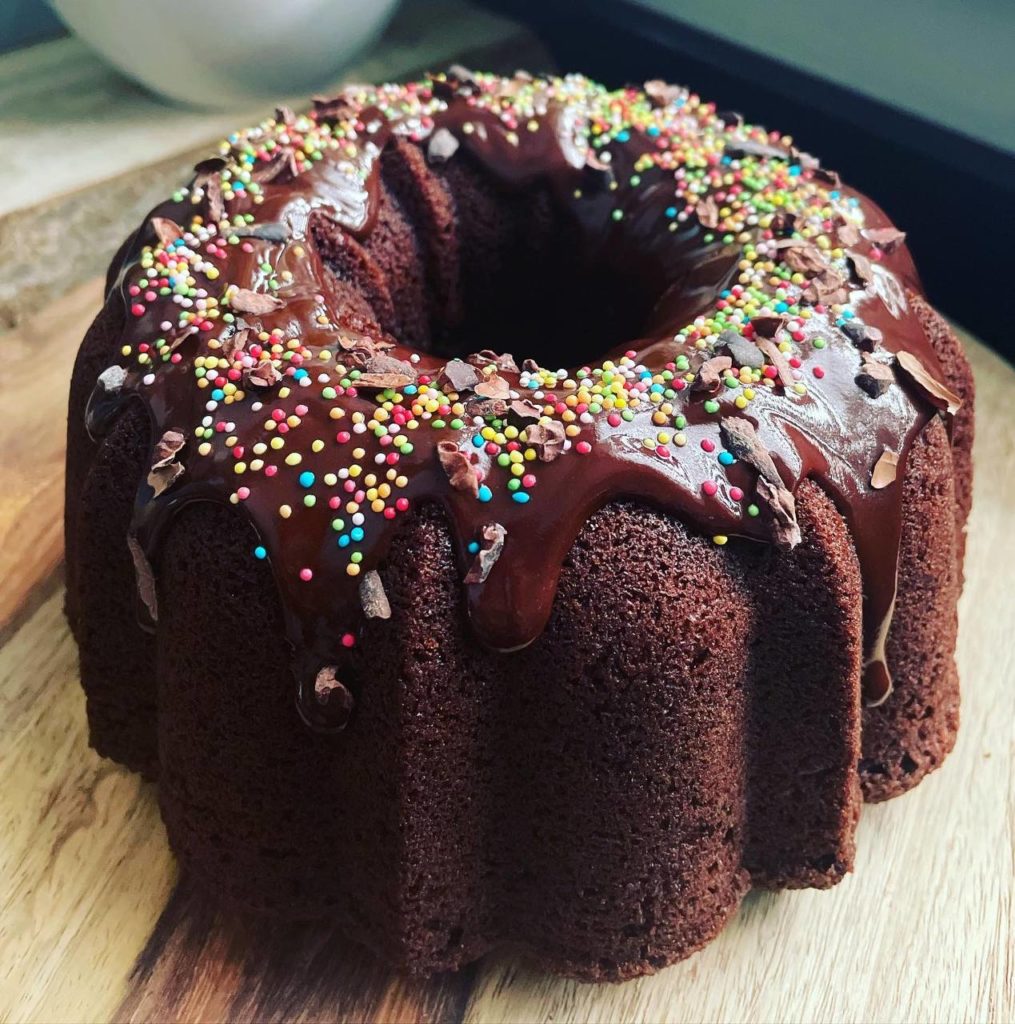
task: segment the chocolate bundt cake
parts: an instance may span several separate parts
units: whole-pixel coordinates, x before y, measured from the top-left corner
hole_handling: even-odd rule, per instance
[[[940,764],[955,740],[959,699],[953,652],[971,469],[972,379],[955,335],[924,298],[902,234],[878,207],[782,137],[659,81],[612,92],[580,76],[501,78],[457,68],[408,85],[356,86],[232,136],[124,245],[111,265],[107,301],[83,341],[70,390],[66,519],[68,615],[76,635],[94,749],[156,780],[169,839],[186,869],[230,901],[268,911],[331,918],[351,935],[419,973],[461,966],[499,943],[518,943],[546,967],[591,980],[651,973],[702,946],[722,928],[749,887],[829,887],[851,869],[860,802],[899,795]]]

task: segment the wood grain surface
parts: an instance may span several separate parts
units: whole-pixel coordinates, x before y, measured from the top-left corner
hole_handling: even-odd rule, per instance
[[[612,987],[589,986],[542,975],[507,953],[485,959],[468,971],[424,982],[400,977],[323,926],[284,926],[225,912],[178,875],[160,824],[154,789],[88,750],[75,650],[62,617],[61,536],[64,412],[67,384],[75,347],[100,300],[99,282],[89,281],[0,339],[0,751],[0,1019],[14,1021],[318,1021],[805,1021],[1010,1021],[1015,1019],[1015,949],[1012,930],[1015,829],[1013,750],[1015,743],[1015,539],[1015,371],[974,341],[967,342],[977,376],[976,496],[971,521],[959,649],[963,686],[963,723],[956,749],[946,764],[909,796],[863,811],[856,873],[832,891],[751,895],[724,934],[705,951],[655,977]]]

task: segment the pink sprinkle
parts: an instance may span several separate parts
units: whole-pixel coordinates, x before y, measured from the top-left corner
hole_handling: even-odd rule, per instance
[[[134,316],[138,317],[142,316],[145,312],[145,306],[140,303],[134,303],[131,307],[131,311]]]
[[[622,418],[619,414],[614,412],[608,415],[608,422],[611,426],[616,428],[620,426],[622,422]]]
[[[578,453],[583,455],[591,453],[592,448],[591,444],[586,441],[579,441],[575,446]]]
[[[297,416],[302,416],[306,415],[308,411],[308,407],[304,404],[299,404],[301,405],[297,405],[295,411]]]
[[[524,487],[529,488],[536,486],[536,477],[532,474],[527,474],[522,477],[522,483]]]
[[[735,501],[741,501],[744,496],[744,492],[738,487],[734,486],[730,488],[730,497]]]
[[[248,487],[240,487],[237,491],[237,497],[241,500],[245,500],[249,497],[250,491]]]
[[[825,376],[825,372],[823,368],[819,366],[815,366],[812,371],[814,376],[819,379],[823,378]]]
[[[341,640],[342,645],[347,648],[350,648],[354,646],[356,642],[355,636],[351,633],[346,632],[342,637]]]
[[[272,477],[276,475],[278,471],[277,466],[273,465],[270,465],[265,468],[264,472],[267,477]]]
[[[332,496],[329,500],[329,507],[334,510],[335,510],[341,507],[341,498],[337,496]]]
[[[309,568],[304,568],[300,570],[299,576],[301,580],[305,582],[309,582],[313,577],[313,571]]]
[[[336,441],[343,444],[349,441],[351,436],[349,432],[345,431],[341,431],[336,434]]]
[[[396,513],[395,509],[388,505],[383,512],[384,518],[391,520],[395,517]]]
[[[707,438],[703,438],[700,443],[701,448],[706,452],[710,453],[714,451],[716,446],[714,442]]]
[[[705,481],[702,486],[704,494],[711,497],[716,494],[718,489],[717,484],[713,481]]]

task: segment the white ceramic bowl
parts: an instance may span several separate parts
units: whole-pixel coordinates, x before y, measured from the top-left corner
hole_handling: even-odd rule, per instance
[[[153,90],[175,100],[206,107],[220,107],[311,92],[335,80],[338,71],[382,32],[399,0],[171,0],[170,4],[139,0],[49,0],[66,24],[119,70]]]

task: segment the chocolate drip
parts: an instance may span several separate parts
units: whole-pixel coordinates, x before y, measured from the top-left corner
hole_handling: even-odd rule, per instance
[[[243,245],[227,245],[216,264],[222,281],[262,296],[276,279],[278,303],[243,300],[257,311],[241,311],[233,331],[280,332],[315,354],[334,353],[341,320],[335,281],[323,264],[314,242],[313,219],[327,217],[362,239],[378,217],[380,154],[396,134],[423,145],[431,132],[445,131],[507,190],[547,183],[564,215],[570,218],[590,259],[635,269],[658,296],[646,337],[622,346],[636,363],[657,371],[682,350],[674,332],[708,310],[735,277],[740,247],[710,234],[693,215],[671,231],[664,227],[673,196],[670,176],[655,166],[640,169],[641,187],[603,185],[630,181],[654,142],[636,131],[593,152],[586,143],[589,112],[579,99],[570,104],[550,97],[530,115],[537,129],[514,132],[494,113],[454,92],[427,124],[387,116],[373,105],[360,111],[357,139],[292,176],[264,182],[257,205],[241,192],[230,201],[229,214],[252,213],[256,222],[243,230]],[[774,523],[763,502],[759,516],[747,517],[732,491],[755,494],[758,472],[741,460],[720,470],[703,441],[719,445],[719,417],[705,408],[705,395],[686,389],[673,402],[686,420],[686,442],[676,456],[662,458],[643,443],[657,431],[649,404],[616,425],[600,417],[581,423],[567,453],[540,467],[536,500],[522,505],[501,487],[485,503],[452,485],[435,452],[438,440],[455,440],[488,477],[491,457],[471,442],[477,428],[415,431],[415,451],[398,465],[408,482],[400,493],[413,505],[436,501],[447,511],[464,578],[484,522],[504,525],[504,549],[484,581],[464,585],[470,622],[483,643],[507,652],[532,643],[549,620],[561,566],[583,524],[596,509],[617,498],[637,498],[665,510],[705,533],[771,542]],[[249,495],[239,499],[236,448],[247,452],[272,438],[264,423],[272,408],[307,406],[288,451],[325,472],[341,466],[333,445],[335,400],[323,401],[317,384],[301,387],[287,378],[288,398],[278,399],[279,384],[257,378],[247,388],[247,399],[220,410],[237,444],[198,457],[194,435],[179,456],[187,468],[180,481],[156,498],[142,481],[134,523],[136,539],[156,569],[158,546],[176,511],[192,500],[231,502],[250,520],[273,567],[293,647],[301,713],[313,728],[341,728],[352,703],[315,685],[321,670],[340,659],[343,637],[354,636],[362,617],[357,579],[349,575],[331,523],[336,514],[325,499],[287,519],[279,510],[304,499],[290,472],[259,476]],[[864,583],[865,695],[874,704],[889,695],[891,684],[884,653],[894,600],[902,517],[900,483],[875,491],[869,473],[884,447],[899,453],[901,467],[934,409],[902,384],[874,398],[856,384],[862,353],[823,312],[807,320],[800,347],[825,338],[820,385],[799,396],[763,388],[745,411],[790,492],[805,478],[814,479],[832,496],[852,531]],[[156,440],[168,426],[198,428],[208,393],[197,389],[190,361],[164,362],[150,376],[134,368],[115,390],[99,384],[89,408],[89,431],[100,431],[127,395],[142,395],[150,410]],[[937,360],[904,296],[918,279],[902,247],[884,255],[873,288],[850,294],[856,318],[883,333],[883,354],[911,351],[937,373]],[[372,514],[362,524],[363,569],[381,566],[399,521]],[[161,332],[162,314],[149,310],[128,319],[123,343],[131,349]],[[435,380],[444,361],[395,344],[383,354]],[[340,399],[346,422],[359,411],[368,418],[377,407],[372,394],[363,388]],[[883,213],[865,198],[843,189],[843,201],[854,200],[870,229],[890,226]],[[153,215],[186,224],[195,209],[187,199],[160,205]],[[501,369],[513,398],[531,399],[522,371]],[[358,437],[370,460],[384,452],[369,433]],[[564,400],[564,387],[540,391],[542,404]],[[131,274],[123,273],[118,288],[129,308]],[[319,462],[312,462],[312,442],[330,442]],[[329,490],[344,498],[343,485]]]

